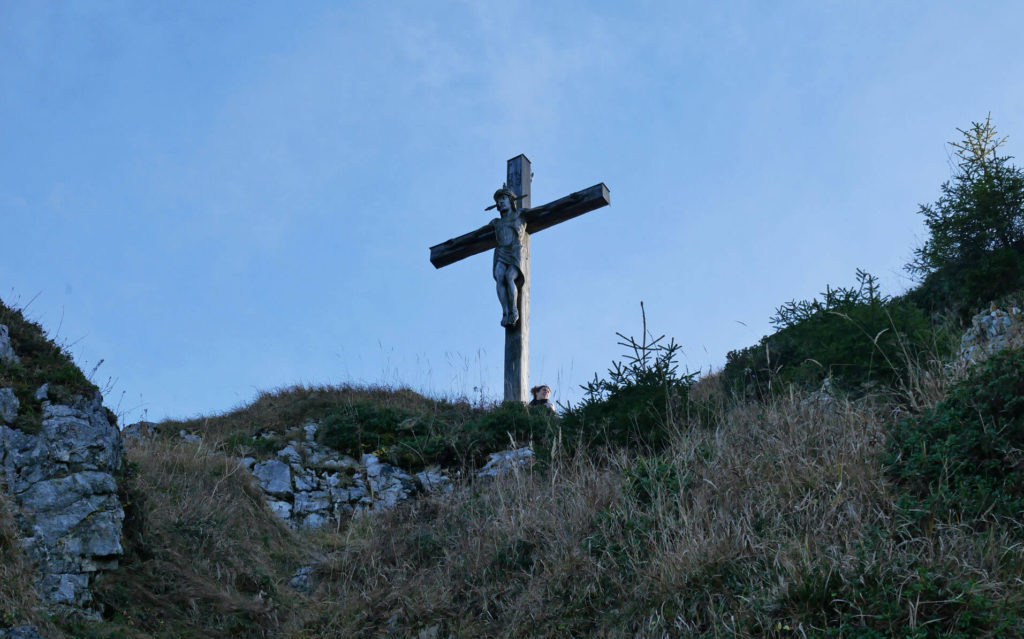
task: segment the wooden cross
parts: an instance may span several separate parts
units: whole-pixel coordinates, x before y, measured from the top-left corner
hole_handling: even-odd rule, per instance
[[[521,259],[521,279],[517,281],[519,322],[505,329],[504,400],[527,402],[529,369],[529,326],[530,298],[529,235],[585,213],[610,204],[610,195],[608,187],[601,183],[541,206],[530,208],[531,184],[532,175],[530,162],[524,154],[508,160],[506,187],[517,196],[521,215],[525,216],[527,236],[523,239]],[[495,248],[497,244],[494,227],[489,224],[473,231],[430,247],[430,261],[437,269],[470,256]]]

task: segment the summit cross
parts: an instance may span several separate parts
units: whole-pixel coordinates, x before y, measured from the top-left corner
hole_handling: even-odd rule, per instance
[[[430,262],[438,269],[484,251],[495,249],[494,274],[503,311],[501,325],[505,327],[504,400],[526,402],[529,387],[530,235],[572,218],[610,204],[610,191],[603,182],[543,205],[531,208],[531,164],[524,154],[507,161],[507,177],[504,187],[495,193],[495,206],[487,208],[498,208],[501,216],[478,229],[430,247]]]

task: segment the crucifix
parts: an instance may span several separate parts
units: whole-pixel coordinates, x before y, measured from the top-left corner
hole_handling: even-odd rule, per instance
[[[495,204],[486,209],[497,208],[501,216],[476,230],[448,240],[430,248],[430,261],[437,269],[476,254],[494,249],[493,273],[502,310],[501,324],[505,329],[504,400],[527,402],[529,367],[530,264],[530,234],[610,204],[609,188],[601,183],[541,206],[531,208],[531,164],[524,154],[507,161],[507,178],[505,184],[494,195]]]

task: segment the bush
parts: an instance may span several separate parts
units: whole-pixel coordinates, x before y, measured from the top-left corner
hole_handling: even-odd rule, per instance
[[[601,379],[595,374],[594,380],[581,387],[586,393],[578,406],[569,406],[562,420],[561,428],[566,439],[584,446],[605,444],[629,447],[660,449],[667,444],[673,428],[690,419],[706,424],[714,421],[710,409],[690,400],[689,393],[697,374],[679,374],[676,358],[681,347],[672,340],[663,344],[664,335],[651,339],[647,329],[642,302],[643,329],[641,342],[617,332],[622,341],[618,343],[629,349],[624,361],[614,361],[606,379]]]
[[[993,356],[978,366],[969,377],[953,387],[945,400],[921,415],[903,420],[894,427],[888,463],[889,472],[908,493],[903,506],[920,512],[930,519],[971,521],[991,516],[1016,518],[1019,522],[1024,512],[1024,466],[1020,453],[1024,446],[1024,352],[1005,351]]]
[[[859,269],[856,274],[857,287],[826,288],[821,300],[790,302],[778,308],[771,322],[778,330],[752,347],[728,353],[721,380],[729,389],[741,395],[767,396],[772,390],[794,384],[805,387],[816,387],[829,377],[841,390],[855,393],[877,384],[897,386],[907,356],[927,345],[932,331],[928,319],[915,305],[880,295],[875,277]]]
[[[372,452],[390,463],[414,471],[432,464],[447,466],[463,463],[478,465],[489,453],[532,442],[542,446],[550,444],[558,419],[546,408],[525,406],[518,402],[507,402],[489,411],[477,411],[468,416],[462,411],[436,411],[432,413],[417,413],[369,401],[340,406],[323,420],[317,434],[320,443],[357,458],[362,454]]]
[[[488,453],[528,444],[532,444],[537,450],[545,450],[552,446],[558,430],[559,419],[547,406],[528,406],[519,402],[509,401],[492,410],[482,413],[467,421],[463,426],[456,439],[456,446],[460,454],[475,464],[479,464]]]
[[[930,313],[943,313],[947,311],[954,313],[960,322],[967,323],[977,310],[992,301],[1024,288],[1024,253],[1013,248],[1000,248],[979,255],[973,259],[967,259],[946,263],[927,275],[920,285],[907,293],[905,299]]]
[[[365,401],[339,406],[323,419],[317,433],[317,438],[320,443],[358,459],[364,453],[374,453],[390,463],[410,469],[418,469],[432,463],[449,464],[458,457],[453,443],[444,436],[453,430],[444,416],[413,412],[371,401]]]

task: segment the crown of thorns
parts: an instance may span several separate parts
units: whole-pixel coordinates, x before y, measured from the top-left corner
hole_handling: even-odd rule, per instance
[[[508,197],[512,203],[518,207],[519,202],[527,196],[525,195],[517,195],[507,188],[507,185],[503,184],[501,188],[495,191],[493,198],[496,202],[503,195]],[[491,210],[497,207],[496,203],[484,209],[486,210]]]

